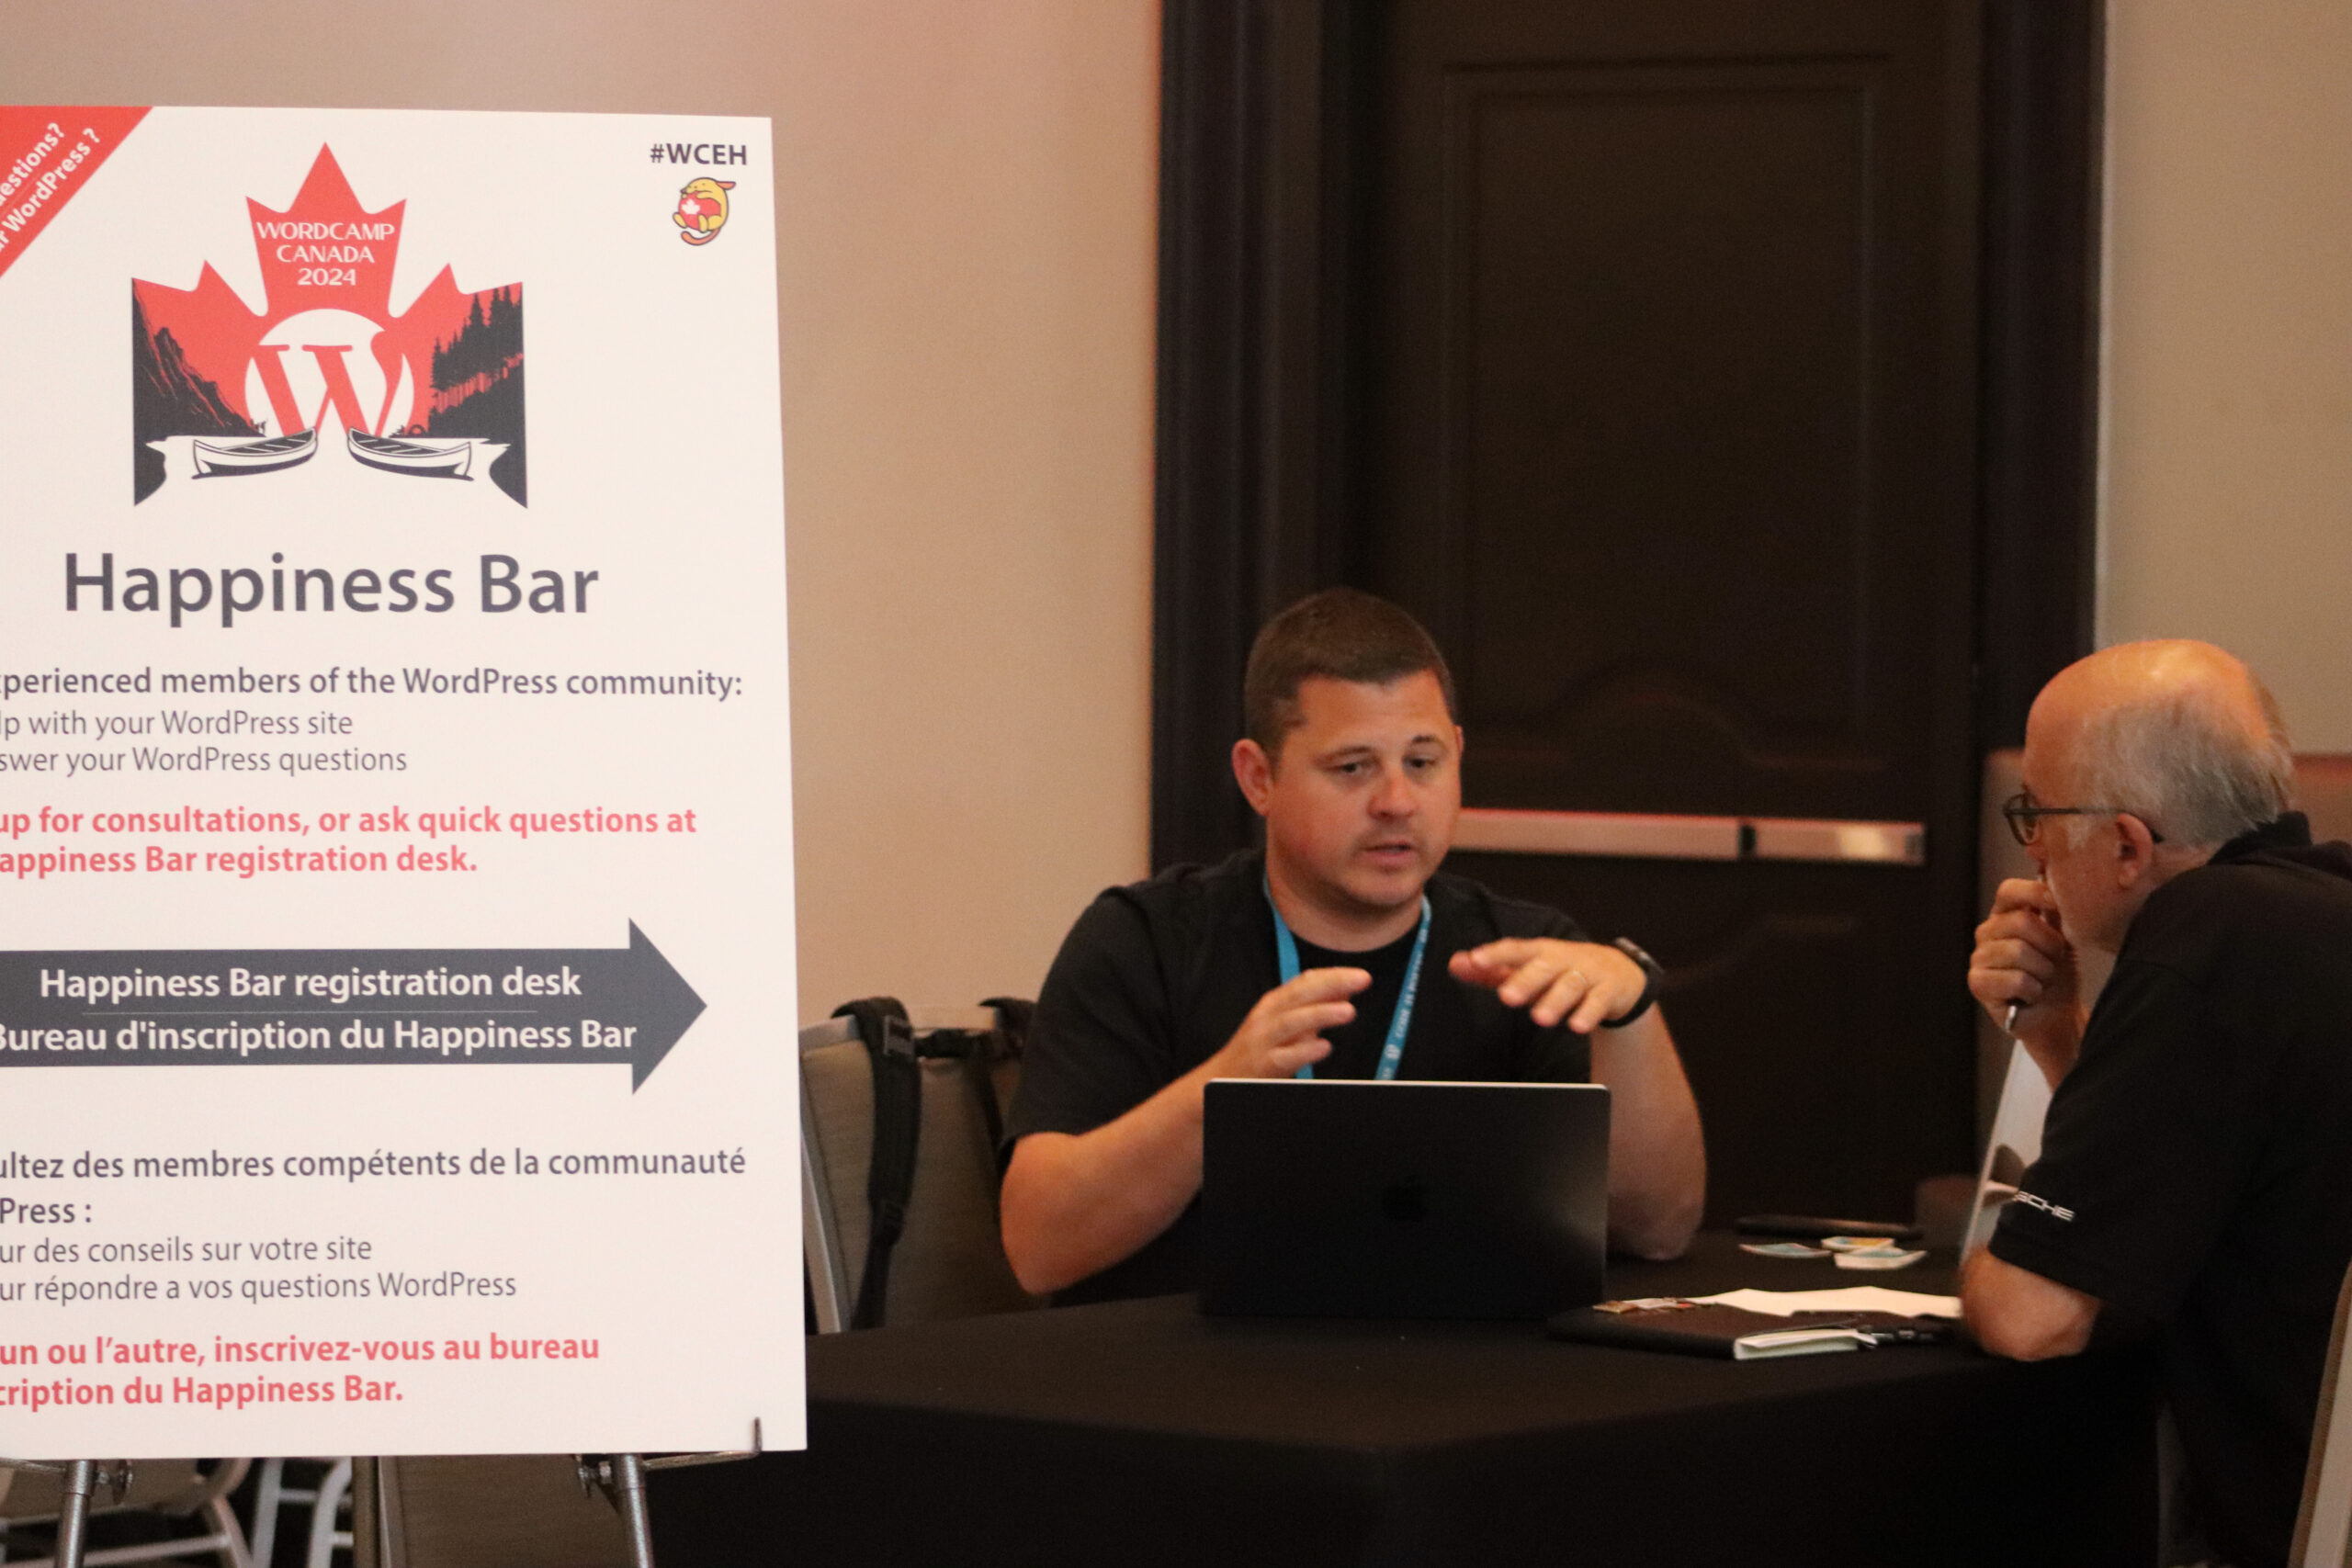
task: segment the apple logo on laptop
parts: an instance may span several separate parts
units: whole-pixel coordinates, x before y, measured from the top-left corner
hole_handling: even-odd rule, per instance
[[[1392,1222],[1408,1223],[1422,1221],[1426,1217],[1427,1208],[1425,1189],[1420,1179],[1415,1176],[1385,1187],[1381,1194],[1381,1205],[1385,1216]]]

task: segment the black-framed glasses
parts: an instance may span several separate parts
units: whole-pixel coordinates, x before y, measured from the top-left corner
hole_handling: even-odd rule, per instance
[[[2109,807],[2057,807],[2038,805],[2030,791],[2020,791],[2004,801],[2001,811],[2015,840],[2021,847],[2030,847],[2039,840],[2041,819],[2048,817],[2080,815],[2099,816],[2140,814]],[[2147,827],[2153,842],[2161,843],[2165,840],[2154,825],[2142,817],[2141,821]]]

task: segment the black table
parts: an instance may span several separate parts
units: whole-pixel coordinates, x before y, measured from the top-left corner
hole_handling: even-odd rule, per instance
[[[1747,1364],[1552,1342],[1533,1325],[1206,1319],[1182,1297],[824,1337],[808,1342],[809,1451],[654,1476],[653,1519],[662,1568],[759,1564],[1561,1563],[2149,1564],[2154,1561],[2154,1372],[2145,1352],[2118,1348],[2031,1367],[2002,1362],[1963,1347],[1908,1348]],[[1950,1265],[1874,1275],[1748,1257],[1714,1235],[1677,1264],[1612,1264],[1612,1295],[1700,1294],[1743,1285],[1800,1290],[1869,1282],[1944,1293],[1952,1287]]]

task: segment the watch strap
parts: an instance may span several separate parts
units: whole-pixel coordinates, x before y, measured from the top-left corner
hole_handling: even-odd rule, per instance
[[[1644,973],[1645,982],[1644,989],[1630,1009],[1619,1016],[1602,1021],[1600,1027],[1610,1030],[1623,1027],[1640,1019],[1655,1003],[1665,979],[1664,969],[1655,958],[1630,939],[1620,936],[1610,944],[1634,961]]]

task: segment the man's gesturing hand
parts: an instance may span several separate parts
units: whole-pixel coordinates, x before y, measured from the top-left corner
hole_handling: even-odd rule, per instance
[[[1647,975],[1630,958],[1613,947],[1547,938],[1504,939],[1453,954],[1449,969],[1457,980],[1495,989],[1505,1005],[1528,1008],[1534,1021],[1548,1028],[1566,1018],[1571,1030],[1587,1034],[1609,1019],[1621,1016],[1637,1002],[1647,986]]]
[[[1362,969],[1336,967],[1309,970],[1262,996],[1227,1044],[1210,1060],[1208,1077],[1287,1077],[1329,1054],[1330,1046],[1319,1032],[1347,1023],[1356,1016],[1353,1005],[1346,999],[1371,985],[1371,976]]]

